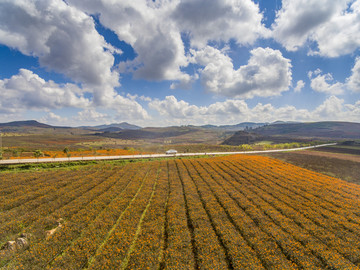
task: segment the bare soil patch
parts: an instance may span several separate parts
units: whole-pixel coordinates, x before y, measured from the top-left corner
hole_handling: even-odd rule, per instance
[[[330,146],[328,147],[323,147],[316,149],[312,150],[315,151],[324,152],[337,153],[355,155],[359,155],[360,158],[360,147],[355,147],[351,148],[347,147]]]
[[[309,150],[297,151],[293,153],[300,154],[311,155],[316,156],[334,158],[343,160],[347,160],[356,162],[360,162],[360,155],[358,156],[350,154],[338,153],[331,152],[325,151],[319,151],[322,149],[318,149],[314,150]]]

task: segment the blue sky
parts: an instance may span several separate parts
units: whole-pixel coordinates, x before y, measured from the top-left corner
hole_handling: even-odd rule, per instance
[[[0,122],[31,119],[55,125],[94,125],[125,121],[143,126],[223,124],[234,124],[247,121],[261,122],[284,121],[319,121],[328,120],[360,122],[360,0],[308,0],[305,5],[302,0],[154,0],[126,0],[122,1],[98,0],[2,0],[0,4]]]

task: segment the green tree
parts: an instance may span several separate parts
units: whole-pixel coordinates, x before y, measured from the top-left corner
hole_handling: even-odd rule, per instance
[[[12,151],[13,158],[14,157],[19,157],[19,151],[16,149]]]
[[[66,155],[68,154],[70,150],[68,149],[70,148],[65,147],[63,151]]]
[[[34,155],[34,157],[38,159],[40,157],[44,156],[43,152],[40,150],[35,150]]]

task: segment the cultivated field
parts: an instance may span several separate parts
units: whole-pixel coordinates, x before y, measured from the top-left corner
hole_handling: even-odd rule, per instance
[[[74,170],[59,169],[39,172],[0,173],[0,242],[2,247],[0,265],[4,269],[358,269],[360,265],[360,186],[310,171],[271,158],[255,156],[232,156],[202,159],[180,159],[129,163],[123,166],[112,164],[94,165]],[[7,242],[16,239],[15,243]]]
[[[301,151],[274,153],[265,153],[263,155],[277,158],[301,167],[339,178],[348,182],[360,184],[360,146],[354,146],[336,145],[336,146],[316,148],[314,149]]]

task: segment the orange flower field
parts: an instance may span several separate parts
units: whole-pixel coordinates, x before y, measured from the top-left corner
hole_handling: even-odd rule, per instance
[[[0,269],[360,269],[360,186],[304,169],[271,158],[256,156],[237,155],[225,157],[136,162],[119,165],[113,163],[88,166],[71,170],[62,169],[34,172],[0,173]],[[27,236],[28,245],[11,249],[5,248],[22,234]]]
[[[136,155],[141,154],[140,152],[135,150],[115,149],[98,149],[94,150],[79,150],[69,151],[68,153],[64,153],[64,151],[43,151],[43,156],[39,157],[40,158],[62,158],[71,156],[72,157],[78,157],[99,156],[110,156],[131,155]],[[35,158],[32,152],[27,152],[27,153],[16,156],[9,157],[9,159],[24,159]]]

